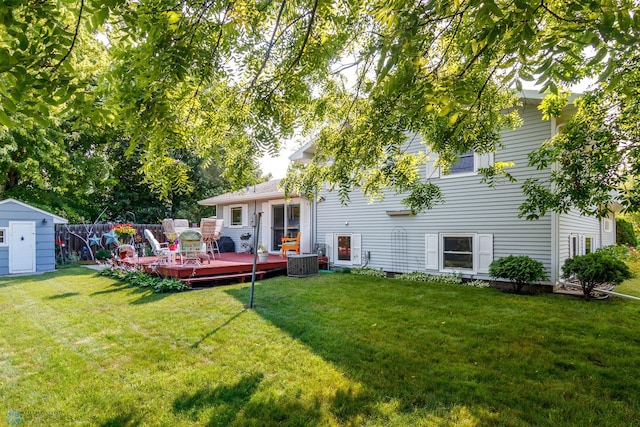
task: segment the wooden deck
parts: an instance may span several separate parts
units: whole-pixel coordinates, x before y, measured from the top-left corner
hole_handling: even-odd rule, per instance
[[[253,254],[223,253],[208,262],[205,258],[200,265],[191,264],[180,265],[180,261],[169,264],[157,264],[157,257],[145,257],[121,260],[121,263],[132,265],[136,264],[142,266],[148,273],[177,278],[189,284],[197,282],[201,283],[223,281],[244,282],[246,278],[250,278],[253,266]],[[287,260],[277,255],[269,255],[267,262],[257,262],[256,273],[259,279],[268,274],[286,273]]]

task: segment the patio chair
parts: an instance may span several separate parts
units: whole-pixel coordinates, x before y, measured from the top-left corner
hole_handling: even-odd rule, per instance
[[[187,219],[174,219],[173,221],[174,229],[177,234],[180,234],[188,229],[189,229],[189,223]]]
[[[183,258],[182,261],[182,265],[186,265],[190,263],[197,265],[202,265],[201,260],[206,259],[210,265],[210,259],[205,250],[201,233],[196,230],[189,229],[182,232],[179,237],[180,252]]]
[[[214,237],[213,247],[215,251],[217,251],[219,256],[221,256],[221,253],[219,248],[218,241],[222,235],[222,231],[224,224],[224,219],[219,219],[217,220],[216,221],[216,226],[215,230]]]
[[[149,229],[145,229],[144,232],[145,237],[148,241],[152,250],[153,254],[157,257],[156,261],[158,264],[171,263],[171,257],[172,255],[167,243],[159,243],[153,234]]]
[[[162,222],[163,235],[164,234],[167,241],[172,240],[178,237],[178,233],[176,232],[173,219],[164,219]]]
[[[216,239],[216,232],[217,218],[202,218],[200,224],[200,230],[202,234],[202,239],[205,244],[205,251],[210,254],[215,258],[214,251]]]
[[[289,237],[282,237],[281,242],[281,257],[286,257],[286,253],[289,251],[294,251],[298,254],[300,254],[300,232],[298,232],[295,238]]]

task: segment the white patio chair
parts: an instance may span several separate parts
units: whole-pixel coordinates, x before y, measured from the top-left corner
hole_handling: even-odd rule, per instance
[[[168,247],[168,243],[159,243],[153,234],[149,229],[145,229],[144,234],[150,245],[153,253],[157,258],[156,262],[160,264],[171,263],[171,258],[172,254]]]

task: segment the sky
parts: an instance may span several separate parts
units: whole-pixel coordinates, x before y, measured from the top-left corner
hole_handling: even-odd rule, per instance
[[[267,155],[264,156],[259,159],[259,163],[262,170],[265,175],[271,172],[273,179],[279,179],[285,176],[290,162],[288,157],[295,152],[300,142],[292,141],[288,141],[283,147],[278,157],[274,157]]]

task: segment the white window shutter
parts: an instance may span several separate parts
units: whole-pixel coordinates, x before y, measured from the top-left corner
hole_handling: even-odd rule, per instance
[[[361,251],[362,253],[361,244],[361,234],[352,234],[351,239],[351,265],[361,265]]]
[[[425,257],[426,261],[425,268],[428,270],[439,270],[439,265],[438,246],[439,238],[437,234],[425,234]]]
[[[486,153],[482,154],[474,153],[474,169],[476,172],[481,168],[486,168],[490,167],[494,165],[494,153]]]
[[[231,225],[230,206],[227,205],[223,207],[223,219],[229,224],[227,225]]]
[[[325,235],[325,244],[326,256],[327,256],[330,263],[331,263],[334,257],[333,254],[333,245],[334,235],[329,233]]]
[[[244,227],[248,227],[249,224],[248,219],[248,204],[243,204],[241,205],[242,213],[242,226]]]
[[[440,177],[440,168],[435,166],[435,163],[438,158],[438,154],[434,152],[427,152],[426,175],[426,180],[432,179],[436,179]]]
[[[478,234],[478,266],[477,273],[488,273],[490,264],[493,260],[493,234]]]

